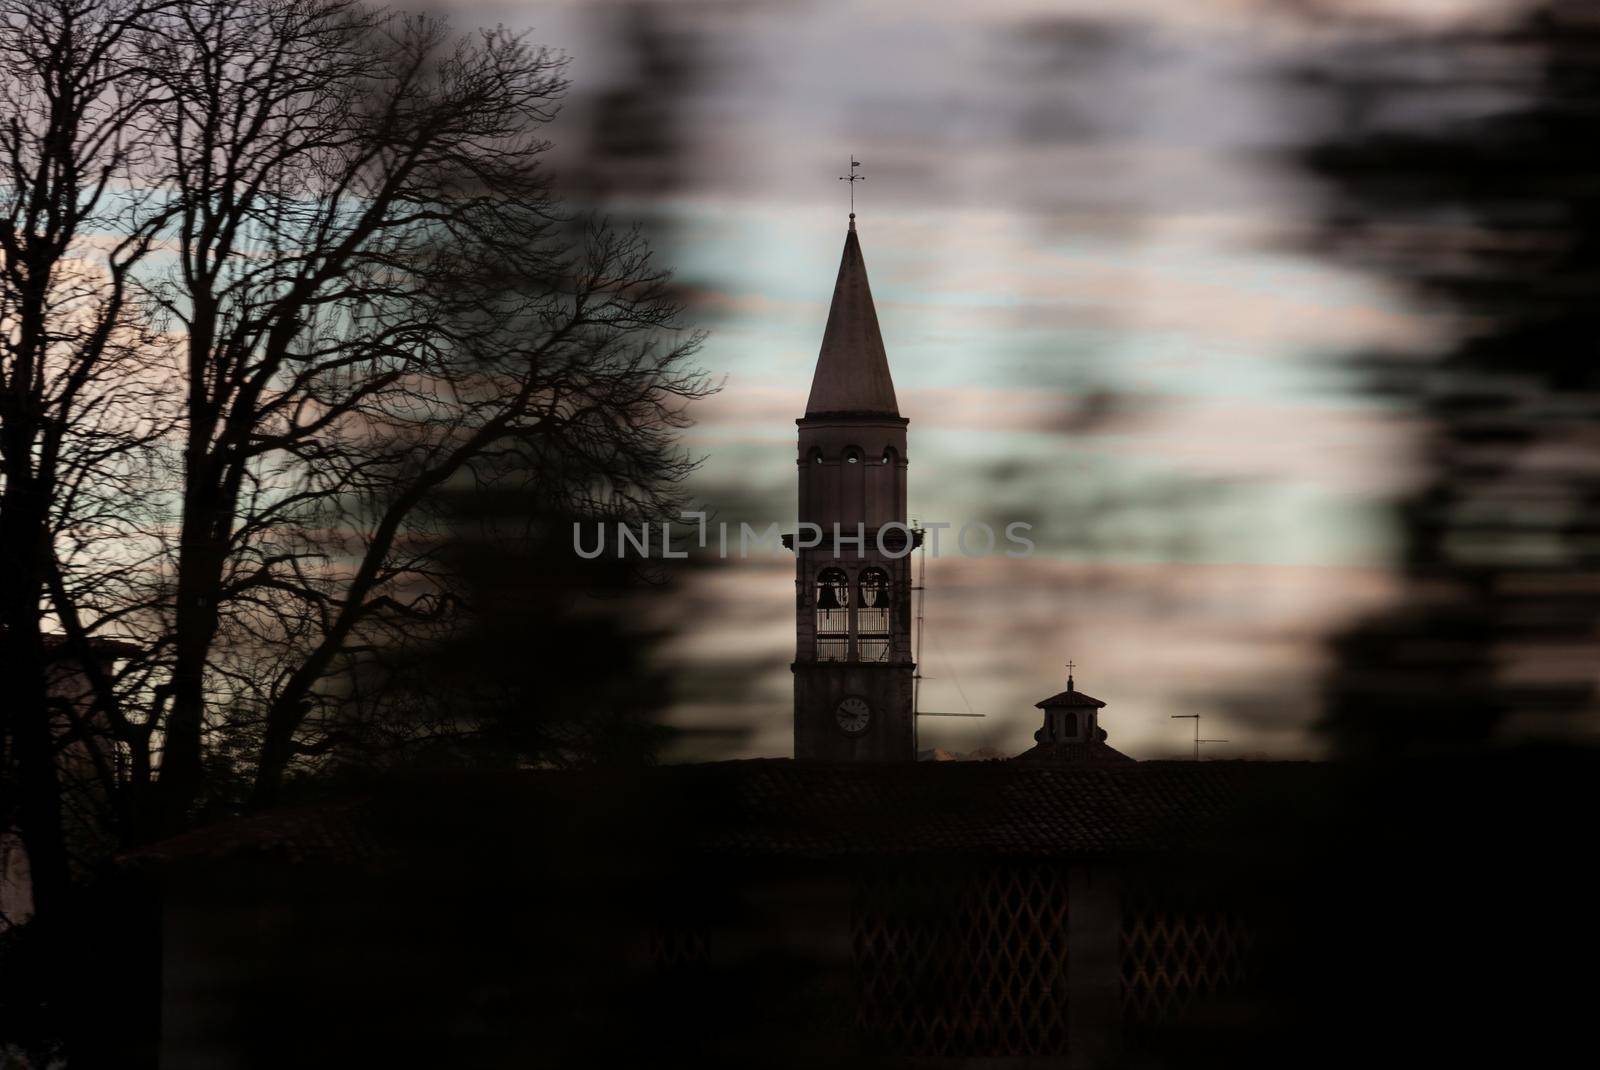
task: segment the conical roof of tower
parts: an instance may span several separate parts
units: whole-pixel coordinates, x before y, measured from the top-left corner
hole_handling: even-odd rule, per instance
[[[855,224],[852,217],[845,242],[829,315],[806,408],[806,416],[839,413],[899,416],[897,403]]]

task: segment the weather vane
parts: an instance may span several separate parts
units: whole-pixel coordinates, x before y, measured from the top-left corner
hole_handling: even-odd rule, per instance
[[[839,180],[847,181],[850,185],[850,217],[853,221],[855,216],[854,207],[854,184],[858,181],[864,181],[866,176],[856,174],[855,169],[861,165],[861,161],[854,159],[853,154],[850,161],[850,174],[846,176],[839,176]]]

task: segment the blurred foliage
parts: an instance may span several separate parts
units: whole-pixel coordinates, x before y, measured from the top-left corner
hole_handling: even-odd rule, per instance
[[[1256,936],[1250,989],[1177,1027],[1140,1038],[1132,1063],[1153,1066],[1344,1066],[1372,1059],[1461,1065],[1556,1062],[1586,1040],[1585,989],[1573,971],[1592,959],[1598,934],[1583,888],[1598,753],[1579,744],[1592,730],[1600,576],[1600,367],[1594,359],[1600,274],[1600,10],[1551,2],[1509,28],[1423,36],[1356,27],[1355,40],[1295,74],[1328,95],[1335,126],[1302,160],[1328,196],[1321,250],[1388,273],[1458,328],[1458,342],[1430,358],[1373,353],[1360,360],[1371,389],[1416,416],[1424,429],[1422,482],[1396,506],[1404,546],[1402,604],[1335,637],[1324,722],[1345,760],[1308,770],[1293,792],[1257,803],[1219,838],[1163,863],[1165,879],[1216,889],[1252,917]]]
[[[654,651],[669,632],[648,622],[647,604],[661,598],[669,582],[658,568],[637,556],[618,558],[614,551],[586,561],[573,550],[574,517],[539,506],[518,493],[482,490],[449,495],[454,531],[443,555],[460,601],[461,624],[429,642],[405,642],[373,650],[350,676],[348,693],[327,727],[355,745],[341,748],[340,763],[311,777],[304,788],[323,780],[322,788],[383,773],[460,768],[568,768],[648,765],[676,733],[658,720],[673,695],[671,678]],[[593,544],[596,519],[582,520],[586,547]],[[608,523],[607,547],[615,546],[614,523]]]
[[[1593,6],[1552,2],[1509,30],[1364,39],[1299,72],[1299,78],[1326,94],[1336,126],[1302,161],[1328,192],[1322,249],[1393,276],[1457,328],[1458,343],[1432,360],[1371,353],[1360,361],[1371,388],[1421,418],[1424,480],[1397,508],[1407,585],[1402,609],[1360,624],[1337,639],[1326,726],[1344,747],[1360,751],[1468,743],[1506,735],[1573,735],[1585,731],[1595,709],[1596,626],[1600,621],[1600,369],[1593,352],[1600,322],[1600,14]]]

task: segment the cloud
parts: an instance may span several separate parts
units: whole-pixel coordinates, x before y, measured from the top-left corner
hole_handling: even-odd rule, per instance
[[[1039,719],[1031,704],[1063,686],[1066,659],[1076,661],[1079,687],[1108,703],[1105,720],[1113,744],[1139,757],[1166,757],[1186,753],[1187,728],[1169,720],[1172,712],[1203,712],[1208,731],[1231,740],[1218,756],[1265,750],[1280,758],[1313,753],[1317,744],[1305,732],[1316,713],[1316,679],[1327,664],[1321,637],[1329,630],[1396,597],[1395,582],[1385,569],[1334,567],[1088,563],[1041,557],[1027,560],[951,557],[929,562],[924,710],[984,714],[984,718],[926,718],[919,727],[923,744],[963,751],[987,744],[1009,754],[1026,749]],[[786,561],[735,561],[697,573],[673,611],[681,630],[664,654],[694,697],[672,708],[670,721],[697,727],[734,724],[751,731],[741,755],[788,754],[792,713],[793,565]],[[1240,694],[1254,695],[1268,715],[1232,717]],[[716,681],[725,702],[695,685],[702,678]]]

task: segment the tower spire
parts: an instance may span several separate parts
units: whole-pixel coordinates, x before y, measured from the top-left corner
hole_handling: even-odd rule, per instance
[[[846,237],[827,322],[806,408],[806,416],[829,414],[899,416],[897,402],[860,244],[852,217]]]
[[[854,219],[853,193],[860,161],[851,156],[849,173],[838,178],[851,184],[852,211],[804,417],[797,420],[797,516],[801,526],[832,533],[832,538],[816,544],[785,537],[796,553],[796,659],[793,664],[795,756],[801,760],[907,762],[916,760],[913,645],[910,637],[912,574],[906,543],[915,541],[906,525],[907,419],[900,416]],[[847,549],[859,539],[858,553]]]

